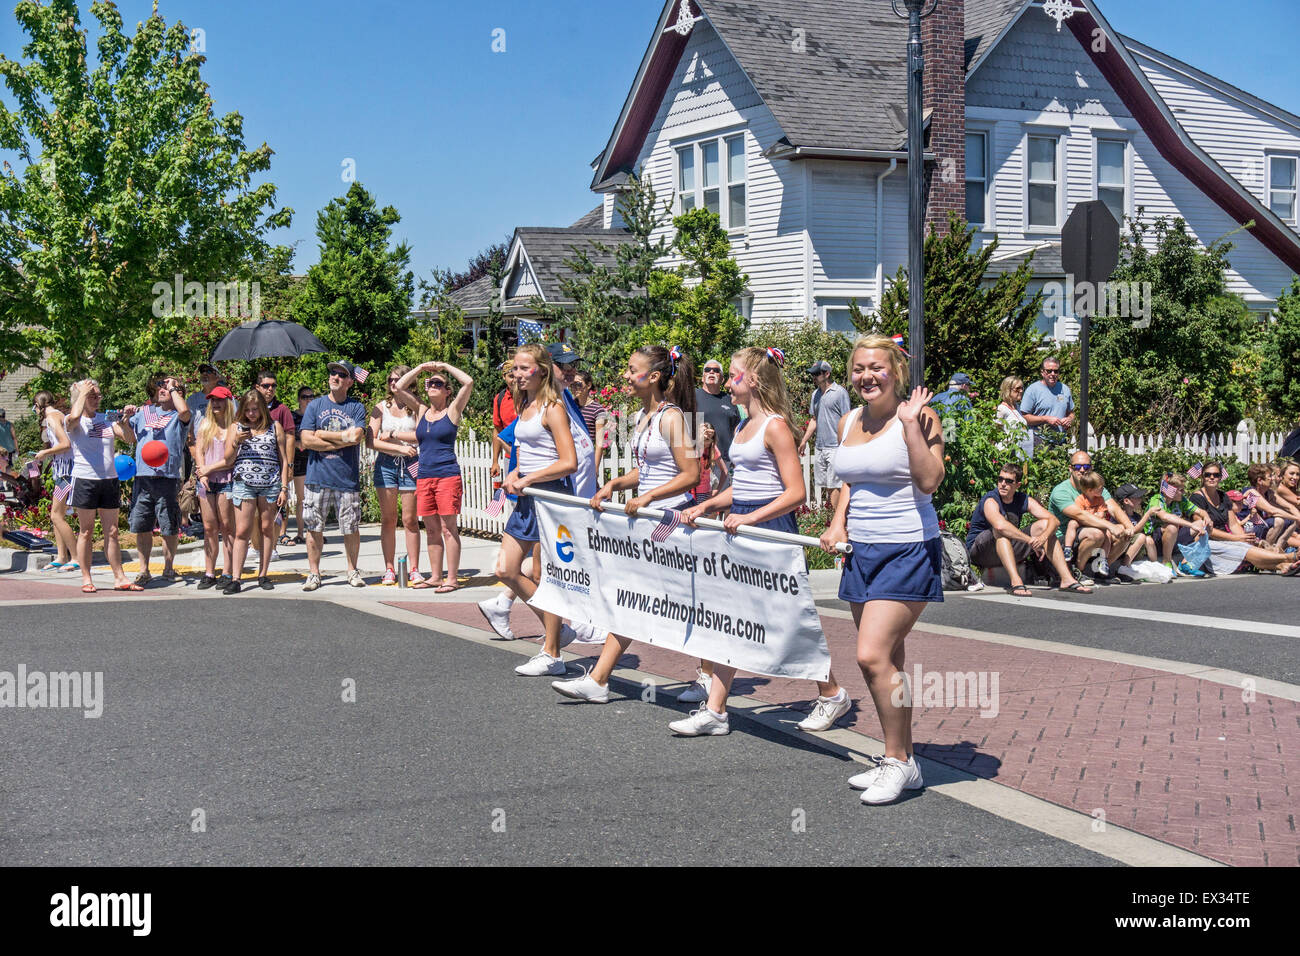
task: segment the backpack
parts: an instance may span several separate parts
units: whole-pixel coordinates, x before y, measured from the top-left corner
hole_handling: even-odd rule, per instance
[[[969,555],[962,541],[950,532],[940,531],[942,550],[942,586],[944,590],[965,590],[975,579],[970,562]]]

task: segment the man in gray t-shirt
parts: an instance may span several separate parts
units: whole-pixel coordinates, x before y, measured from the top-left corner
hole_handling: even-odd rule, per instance
[[[814,463],[814,479],[816,487],[829,493],[831,510],[837,507],[841,483],[833,470],[832,459],[839,442],[838,428],[841,417],[849,412],[851,404],[847,391],[832,380],[832,371],[829,362],[821,360],[808,367],[807,372],[812,378],[815,386],[809,409],[810,418],[798,448],[801,457],[815,430],[816,444]]]

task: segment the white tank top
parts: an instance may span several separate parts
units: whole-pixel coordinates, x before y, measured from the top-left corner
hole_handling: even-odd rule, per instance
[[[520,415],[515,430],[518,470],[521,475],[528,475],[554,463],[558,458],[558,451],[553,437],[543,424],[543,420],[547,406],[543,405],[538,407],[534,415],[530,419]]]
[[[381,431],[388,433],[415,431],[416,421],[414,416],[408,413],[399,418],[390,413],[391,403],[386,401],[379,405],[381,412]]]
[[[676,410],[677,406],[665,403],[651,415],[649,423],[644,430],[635,430],[632,437],[634,463],[638,470],[638,494],[643,494],[677,478],[681,473],[671,448],[660,429],[662,417],[670,408]],[[679,496],[655,501],[653,507],[677,507],[692,500],[688,494],[683,493]],[[638,429],[646,413],[641,409],[637,415],[634,426]]]
[[[83,416],[78,427],[69,433],[72,447],[73,461],[71,476],[75,478],[104,480],[117,477],[114,462],[115,437],[111,425],[101,418],[100,435],[92,434],[96,419],[90,416]]]
[[[765,446],[764,437],[767,429],[772,422],[783,420],[781,416],[769,415],[760,426],[745,426],[742,430],[749,432],[750,437],[743,441],[733,438],[730,450],[733,500],[745,502],[767,501],[779,496],[785,491],[774,454]]]
[[[73,461],[73,454],[71,448],[66,452],[51,457],[52,473],[56,479],[69,476],[71,472]],[[58,442],[55,434],[46,421],[42,426],[42,437],[48,447],[52,447]],[[66,430],[66,415],[64,425]]]
[[[863,445],[848,446],[844,443],[846,434],[860,418],[862,407],[858,407],[848,418],[833,460],[834,471],[842,481],[851,485],[847,519],[847,531],[850,541],[866,543],[902,543],[926,541],[939,535],[937,516],[929,495],[918,491],[911,474],[909,456],[902,423],[896,419],[877,438]]]

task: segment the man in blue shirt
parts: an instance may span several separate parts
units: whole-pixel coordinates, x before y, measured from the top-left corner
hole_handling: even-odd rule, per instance
[[[972,409],[970,398],[970,388],[973,384],[973,380],[966,373],[958,372],[951,377],[948,389],[935,395],[930,403],[942,417],[945,414],[955,412],[964,414]]]
[[[336,515],[339,529],[343,536],[348,570],[348,585],[364,588],[365,583],[357,567],[360,540],[359,529],[361,513],[360,477],[360,445],[366,439],[367,413],[364,403],[347,395],[355,378],[355,366],[345,361],[329,363],[329,392],[312,400],[303,414],[299,436],[301,444],[307,451],[303,521],[307,531],[309,573],[303,590],[312,592],[321,586],[319,564],[323,546],[323,531],[331,509]]]
[[[1043,360],[1040,367],[1041,380],[1032,384],[1025,390],[1019,409],[1035,438],[1035,443],[1064,444],[1068,439],[1068,430],[1073,427],[1075,419],[1075,405],[1070,388],[1060,381],[1060,363],[1056,358],[1048,357]]]
[[[178,378],[156,374],[147,384],[150,400],[144,407],[128,406],[124,411],[130,416],[130,425],[136,437],[135,458],[136,471],[127,528],[136,535],[141,569],[134,582],[143,587],[152,577],[149,566],[154,528],[158,529],[163,538],[164,564],[162,579],[171,583],[182,579],[173,567],[177,548],[181,517],[178,500],[182,464],[191,416]],[[144,459],[144,448],[151,441],[163,441],[167,450],[167,458],[156,466],[149,465]]]

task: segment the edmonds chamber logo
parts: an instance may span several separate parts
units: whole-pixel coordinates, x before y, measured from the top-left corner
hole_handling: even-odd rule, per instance
[[[572,536],[569,530],[566,526],[560,525],[558,529],[557,534],[555,549],[557,557],[564,563],[571,563],[574,558],[574,546]]]

